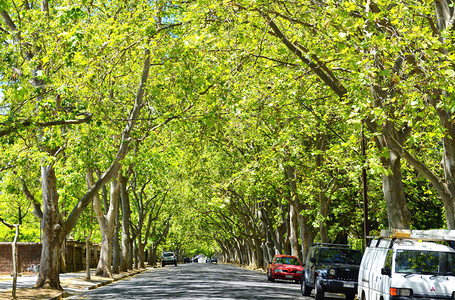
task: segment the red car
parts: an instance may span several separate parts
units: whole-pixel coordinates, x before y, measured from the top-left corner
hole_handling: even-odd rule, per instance
[[[267,272],[267,276],[268,280],[272,282],[276,279],[289,280],[295,280],[295,282],[299,283],[302,277],[303,269],[302,265],[297,257],[288,255],[275,255],[271,263],[270,261]]]

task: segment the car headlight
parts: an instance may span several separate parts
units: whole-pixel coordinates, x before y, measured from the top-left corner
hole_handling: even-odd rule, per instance
[[[274,272],[277,273],[281,273],[284,271],[281,269],[275,269]]]
[[[334,269],[330,269],[329,272],[330,275],[334,276],[336,274],[336,270]]]
[[[412,289],[396,288],[390,288],[390,295],[393,296],[399,296],[408,297],[412,296],[413,292]]]

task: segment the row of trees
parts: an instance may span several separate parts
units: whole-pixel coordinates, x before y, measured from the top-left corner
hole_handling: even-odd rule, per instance
[[[364,220],[367,229],[455,227],[453,116],[453,1],[321,0],[295,1],[108,1],[43,1],[39,4],[32,1],[0,1],[1,25],[1,99],[2,195],[10,208],[18,207],[20,220],[31,208],[41,224],[43,249],[38,287],[48,283],[59,289],[60,254],[67,235],[102,242],[102,251],[97,273],[106,275],[132,266],[132,253],[136,251],[139,265],[144,266],[146,246],[154,257],[159,243],[180,251],[200,250],[200,244],[222,252],[226,260],[263,267],[275,253],[288,253],[304,257],[315,239],[325,242],[353,242],[364,238]],[[362,183],[368,188],[368,203],[362,200]],[[92,225],[96,217],[99,227]]]

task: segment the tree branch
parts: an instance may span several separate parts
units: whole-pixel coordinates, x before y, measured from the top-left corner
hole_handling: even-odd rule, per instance
[[[36,217],[40,220],[44,219],[43,218],[43,211],[42,213],[40,202],[36,200],[32,193],[29,190],[26,184],[24,179],[21,178],[22,189],[28,200],[33,204],[34,210],[33,212]]]
[[[4,219],[0,217],[0,222],[1,222],[6,226],[11,229],[15,228],[15,226],[11,224],[10,224],[3,220]]]
[[[72,210],[63,226],[63,231],[64,235],[69,234],[74,227],[81,214],[85,208],[89,204],[96,193],[110,180],[114,177],[120,167],[120,163],[124,158],[128,152],[131,132],[142,107],[142,101],[147,80],[149,75],[150,65],[150,50],[146,48],[145,55],[145,59],[141,78],[136,96],[134,105],[130,115],[129,120],[122,134],[122,136],[117,154],[114,160],[108,169],[86,193],[79,201],[77,205]]]
[[[392,136],[387,130],[384,134],[386,138],[387,147],[398,153],[402,157],[422,174],[426,178],[431,182],[440,195],[445,195],[450,197],[450,192],[447,187],[447,185],[442,182],[437,175],[432,172],[428,167],[417,159],[410,153],[395,139]]]
[[[32,122],[28,120],[22,122],[18,125],[12,126],[6,129],[0,131],[0,137],[5,136],[9,134],[17,131],[22,127],[26,128],[34,125],[44,127],[48,127],[66,125],[73,125],[78,124],[85,123],[91,120],[92,116],[92,114],[88,113],[81,113],[77,115],[84,115],[85,117],[81,119],[69,120],[57,120],[46,122]]]

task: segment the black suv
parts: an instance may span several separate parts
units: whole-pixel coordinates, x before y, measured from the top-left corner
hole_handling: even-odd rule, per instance
[[[353,300],[357,291],[359,267],[361,261],[362,255],[360,251],[352,249],[347,245],[329,244],[317,244],[310,248],[302,277],[301,284],[302,295],[309,296],[312,290],[315,289],[315,299],[324,299],[324,292],[345,293],[346,299]]]

